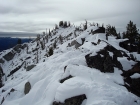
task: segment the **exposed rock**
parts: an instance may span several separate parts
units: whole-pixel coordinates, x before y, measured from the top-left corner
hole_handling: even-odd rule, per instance
[[[134,79],[133,79],[129,77],[125,78],[124,80],[126,84],[124,85],[128,90],[129,91],[140,97],[140,78]]]
[[[94,45],[98,45],[96,43],[92,42],[90,42]]]
[[[85,56],[87,64],[89,67],[98,69],[102,72],[110,72],[110,73],[114,72],[114,67],[116,67],[122,70],[123,68],[121,64],[118,60],[117,57],[121,57],[123,56],[121,52],[122,51],[120,51],[116,49],[112,46],[111,45],[107,45],[106,47],[98,52],[97,51],[97,55],[93,56],[89,56],[91,55],[89,54]],[[109,55],[109,51],[113,53],[113,58]],[[103,55],[101,58],[100,54]]]
[[[21,48],[22,49],[26,48],[27,46],[27,44],[23,44]]]
[[[123,56],[120,50],[118,50],[112,46],[111,45],[107,45],[105,48],[105,50],[112,52],[115,56],[119,57],[123,57]]]
[[[83,100],[87,99],[85,95],[78,95],[80,96],[71,97],[73,98],[66,99],[64,103],[57,102],[53,102],[53,105],[81,105],[83,101]]]
[[[20,53],[22,46],[21,44],[17,44],[13,49],[18,53]]]
[[[7,90],[2,89],[2,93],[6,91]]]
[[[116,55],[113,55],[113,60],[114,66],[120,69],[121,70],[123,70],[122,64],[119,62]]]
[[[124,81],[128,84],[125,84],[125,87],[131,92],[135,94],[140,97],[140,78],[134,79],[129,76],[133,75],[135,73],[140,73],[140,62],[139,62],[133,66],[133,68],[127,71],[123,71],[122,77],[123,75],[125,77]]]
[[[128,40],[126,41],[121,42],[120,41],[119,46],[122,47],[127,50],[131,52],[137,52],[138,47],[134,42],[133,44],[129,41],[131,40]]]
[[[69,76],[61,80],[60,79],[60,83],[63,83],[64,81],[69,79],[73,77],[74,76],[69,75]]]
[[[88,66],[89,67],[98,69],[102,72],[104,72],[103,61],[104,63],[104,58],[103,58],[98,54],[95,56],[90,56],[90,54],[89,54],[85,56],[86,62]]]
[[[4,59],[8,61],[12,60],[15,54],[12,50],[11,52],[10,52],[3,56]]]
[[[0,65],[0,74],[4,75],[2,67]]]
[[[108,72],[113,73],[114,71],[113,62],[112,64],[112,59],[108,54],[105,59],[103,64],[104,70],[104,72]]]
[[[0,65],[0,89],[3,85],[2,81],[2,77],[4,74],[2,69]]]
[[[73,41],[72,41],[70,46],[74,46],[74,44],[76,49],[82,45],[80,44],[75,40]]]
[[[37,65],[31,65],[26,67],[26,71],[29,71],[35,67]]]
[[[10,91],[10,92],[14,92],[16,90],[12,88]]]
[[[24,63],[23,61],[23,63],[11,71],[10,74],[9,73],[7,77],[11,76],[13,74],[21,68]]]
[[[5,100],[3,96],[1,103],[1,105],[2,105],[2,104],[4,101]]]
[[[96,30],[91,32],[93,33],[91,34],[101,33],[105,33],[105,28],[104,27],[100,27]]]
[[[2,59],[0,59],[0,63],[3,63],[6,62]]]
[[[84,44],[85,40],[85,38],[81,38],[82,42],[82,46]]]
[[[140,73],[140,62],[139,62],[133,66],[133,68],[127,71],[123,71],[122,76],[127,77],[129,77],[135,73]]]
[[[27,82],[25,85],[24,90],[24,94],[28,94],[31,88],[31,86],[30,82]]]

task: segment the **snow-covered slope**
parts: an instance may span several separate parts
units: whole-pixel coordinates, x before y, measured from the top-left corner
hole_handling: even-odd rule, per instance
[[[82,102],[82,105],[140,105],[140,98],[135,95],[127,90],[124,86],[125,83],[122,75],[121,77],[122,71],[118,68],[114,67],[114,73],[104,73],[97,69],[93,68],[89,68],[86,62],[85,56],[89,53],[91,57],[98,54],[96,53],[108,45],[108,44],[119,50],[123,51],[130,55],[128,51],[119,46],[119,42],[125,41],[127,39],[117,39],[113,36],[109,36],[107,41],[105,33],[97,33],[93,35],[90,30],[95,30],[99,28],[95,26],[90,26],[84,31],[80,30],[76,30],[72,25],[71,27],[63,28],[59,27],[59,29],[53,30],[49,37],[44,36],[40,36],[39,38],[34,41],[30,43],[24,44],[25,47],[17,47],[21,50],[18,52],[12,48],[8,50],[4,51],[0,53],[0,59],[4,61],[3,63],[0,63],[2,68],[5,75],[1,78],[4,86],[0,88],[0,101],[2,105],[53,105],[53,101],[54,102],[64,103],[66,99],[84,94],[86,95],[86,99]],[[132,64],[133,65],[137,63],[135,61],[129,60],[125,57],[118,57],[118,58],[122,65],[124,70],[126,71],[132,68]],[[4,56],[11,51],[14,55],[12,59],[8,61],[4,59]],[[25,94],[25,85],[28,81],[31,86],[29,93]],[[53,55],[49,56],[49,49],[53,47]],[[67,79],[62,83],[59,81],[69,76],[72,78]],[[135,53],[134,54],[140,61],[140,55]],[[110,56],[113,56],[111,52],[109,52]],[[34,66],[30,71],[30,66]],[[83,42],[81,38],[86,39]],[[54,46],[56,43],[56,49]],[[91,44],[96,43],[97,45]],[[101,40],[99,44],[99,39]]]

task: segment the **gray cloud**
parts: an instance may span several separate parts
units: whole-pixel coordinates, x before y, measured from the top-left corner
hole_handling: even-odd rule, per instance
[[[120,31],[125,30],[127,23],[131,20],[136,24],[139,29],[140,29],[140,20],[139,22],[140,16],[139,12],[140,10],[140,5],[139,7],[140,1],[138,0],[103,0],[53,0],[3,0],[5,1],[0,1],[0,31],[17,31],[22,32],[20,31],[27,32],[41,32],[47,28],[53,28],[55,23],[56,24],[61,20],[71,21],[72,23],[79,24],[85,20],[85,19],[92,22],[104,23],[105,25],[110,24],[116,26],[119,32]]]

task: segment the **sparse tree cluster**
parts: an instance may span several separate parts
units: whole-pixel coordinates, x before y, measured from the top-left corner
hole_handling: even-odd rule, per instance
[[[126,32],[123,32],[123,38],[128,38],[131,42],[132,43],[136,41],[139,42],[140,41],[140,37],[138,33],[138,28],[137,30],[136,24],[135,24],[131,21],[127,24],[126,28]]]
[[[106,33],[108,36],[111,35],[117,36],[117,34],[115,26],[107,25],[106,29]]]
[[[64,21],[60,21],[59,23],[59,27],[65,28],[70,27],[71,23],[70,25],[70,22]]]

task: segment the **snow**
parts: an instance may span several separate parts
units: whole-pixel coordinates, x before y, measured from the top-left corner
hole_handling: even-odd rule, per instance
[[[131,76],[130,77],[134,79],[140,78],[140,74],[136,73]]]
[[[123,70],[127,71],[131,69],[132,69],[132,65],[136,64],[137,63],[131,60],[127,60],[127,58],[125,57],[117,57],[118,61],[120,61],[121,65],[122,63],[123,69]]]
[[[29,48],[29,54],[26,53],[28,49],[23,49],[19,55],[17,54],[12,61],[6,62],[2,65],[5,74],[8,75],[10,71],[22,64],[22,60],[26,61],[27,65],[37,64],[32,70],[28,71],[24,68],[25,64],[15,73],[7,78],[7,80],[3,80],[5,85],[0,89],[0,101],[4,97],[5,100],[2,105],[51,105],[55,101],[64,103],[65,99],[79,95],[85,94],[87,98],[83,101],[82,105],[140,105],[140,98],[131,93],[127,91],[127,90],[124,86],[124,81],[121,75],[122,71],[117,68],[114,68],[114,73],[103,73],[98,70],[94,68],[89,68],[86,63],[85,56],[91,52],[91,56],[96,55],[96,52],[103,48],[107,46],[107,43],[113,46],[119,50],[127,51],[119,46],[119,42],[120,42],[126,39],[122,39],[116,40],[116,38],[110,35],[107,41],[105,35],[106,34],[98,34],[92,35],[88,33],[92,30],[91,29],[95,30],[98,28],[94,26],[89,26],[87,30],[83,31],[76,32],[77,36],[76,39],[73,33],[76,27],[72,27],[64,28],[60,28],[55,31],[57,31],[56,35],[52,36],[50,40],[44,45],[47,46],[43,51],[40,47],[38,50],[39,63],[36,64],[36,60],[37,55],[36,52],[32,52],[32,48],[33,49],[37,48],[37,43],[35,42],[28,44]],[[67,41],[67,39],[61,44],[57,42],[57,49],[54,50],[54,54],[50,57],[46,57],[45,55],[53,43],[54,42],[49,41],[52,39],[58,38],[60,34],[63,37],[67,37],[71,33],[73,34],[67,38],[71,39]],[[131,69],[135,62],[131,60],[129,62],[126,57],[117,57],[123,66],[123,70],[127,70]],[[71,43],[74,39],[81,44],[81,38],[85,38],[85,43],[77,49],[73,46],[71,47],[67,47],[68,43]],[[31,89],[29,93],[25,95],[24,92],[24,87],[26,82],[30,82],[31,86]],[[74,77],[67,80],[62,83],[59,81],[70,75]],[[5,52],[7,53],[13,49],[8,49],[0,55],[1,58]],[[7,95],[13,87],[16,91],[10,93],[10,95]],[[97,43],[100,38],[101,42],[94,46],[91,42]],[[139,77],[140,75],[134,74],[131,78]],[[140,54],[133,54],[139,57],[140,59]],[[113,53],[109,52],[110,55],[113,56]],[[3,89],[6,92],[2,92]],[[67,68],[64,70],[65,66]],[[31,57],[28,59],[26,58]],[[136,102],[133,101],[138,101]]]

